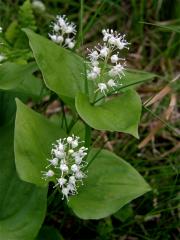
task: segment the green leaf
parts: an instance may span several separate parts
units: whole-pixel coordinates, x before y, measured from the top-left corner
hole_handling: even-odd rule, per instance
[[[0,91],[0,126],[4,125],[8,123],[14,118],[15,118],[16,107],[15,105],[14,96],[5,91]]]
[[[114,213],[121,208],[126,204],[150,190],[150,188],[141,175],[128,163],[116,155],[106,150],[102,150],[96,157],[89,167],[86,179],[83,186],[79,188],[77,195],[70,198],[69,205],[77,216],[83,219],[98,219],[106,217]],[[98,150],[92,150],[88,158],[89,162],[96,153],[97,155]]]
[[[28,79],[29,79],[29,76],[31,76],[33,71],[37,70],[37,65],[34,63],[27,64],[22,65],[14,63],[9,62],[3,63],[5,64],[0,65],[0,89],[7,90],[13,89],[17,87],[19,84]]]
[[[23,95],[32,97],[37,98],[41,96],[43,86],[41,80],[35,77],[34,77],[32,73],[37,70],[37,67],[36,63],[24,64],[19,64],[9,62],[2,64],[0,67],[0,89],[10,91],[17,94],[15,95],[18,96],[18,94],[23,94]]]
[[[16,167],[19,175],[22,180],[42,186],[47,184],[42,177],[41,171],[44,171],[47,164],[47,158],[50,158],[50,156],[52,145],[56,140],[60,138],[65,137],[64,131],[57,125],[51,122],[45,118],[41,115],[35,112],[31,109],[27,107],[21,102],[17,99],[17,109],[15,127],[15,157]]]
[[[37,34],[30,30],[24,30],[27,35],[29,39],[32,50],[37,63],[39,67],[42,72],[45,82],[48,88],[57,93],[60,97],[64,98],[65,102],[72,102],[78,92],[84,92],[84,79],[83,74],[85,70],[84,68],[84,64],[83,60],[79,56],[72,52],[57,45],[51,41]]]
[[[170,24],[166,22],[160,22],[154,23],[142,22],[148,25],[150,25],[158,27],[162,29],[162,30],[178,33],[180,33],[180,29],[179,22],[180,24],[180,19],[177,19],[175,24]]]
[[[143,83],[145,81],[152,79],[157,76],[156,74],[148,72],[136,70],[134,69],[126,69],[125,72],[125,76],[122,76],[121,80],[119,81],[124,85],[122,86],[130,85],[134,86],[133,85],[137,86],[137,84]]]
[[[0,153],[1,151],[0,158],[1,169],[0,180],[0,239],[5,240],[34,240],[40,228],[42,223],[45,216],[46,206],[46,201],[47,189],[45,188],[36,187],[35,185],[24,182],[19,179],[17,175],[14,163],[13,138],[14,125],[12,123],[0,128]]]
[[[84,121],[93,128],[100,130],[115,131],[123,132],[128,133],[138,138],[138,124],[140,119],[141,109],[141,102],[140,98],[137,93],[133,90],[127,90],[126,92],[122,93],[122,95],[114,98],[98,106],[94,106],[89,103],[87,96],[83,94],[79,94],[76,99],[76,108],[79,114]]]

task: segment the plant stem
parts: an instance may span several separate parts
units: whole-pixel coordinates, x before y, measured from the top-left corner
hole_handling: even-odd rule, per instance
[[[77,48],[79,48],[82,44],[83,46],[83,21],[84,7],[84,0],[80,0],[80,5],[79,20],[79,33],[77,43]]]
[[[91,127],[87,124],[85,122],[85,147],[87,147],[89,149],[91,142]]]

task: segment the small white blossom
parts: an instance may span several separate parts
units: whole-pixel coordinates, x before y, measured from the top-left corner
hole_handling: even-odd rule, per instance
[[[76,34],[76,26],[73,22],[69,22],[65,15],[61,16],[62,15],[57,15],[56,18],[55,22],[52,23],[52,33],[49,34],[49,36],[53,42],[54,42],[62,46],[67,48],[72,49],[74,48],[75,44],[74,38]]]
[[[74,164],[71,166],[71,169],[74,173],[79,171],[79,169],[78,165]]]
[[[71,144],[73,140],[73,137],[68,137],[67,139],[67,143]]]
[[[46,179],[54,176],[54,171],[50,170],[49,170],[46,172],[42,171],[43,174],[43,178]]]
[[[52,158],[54,159],[50,159],[49,162],[52,163],[48,166],[52,165],[55,166],[57,166],[59,162],[59,159],[57,158]]]
[[[122,75],[124,75],[124,71],[123,73],[124,69],[123,65],[119,64],[118,64],[114,66],[113,66],[111,70],[109,72],[109,76],[114,77],[119,76],[121,78]]]
[[[106,95],[107,87],[108,86],[104,83],[99,83],[98,85],[98,89],[105,95]]]
[[[113,88],[114,87],[118,86],[117,85],[113,79],[110,79],[107,83],[108,86]]]
[[[32,7],[36,10],[43,12],[47,9],[46,8],[43,2],[38,0],[33,0],[32,5]]]
[[[92,51],[91,52],[88,48],[88,50],[90,53],[89,52],[88,56],[91,62],[92,60],[94,62],[95,60],[96,62],[99,56],[98,52],[96,50]]]
[[[73,49],[75,45],[75,42],[71,42],[68,44],[68,48]]]
[[[85,176],[85,174],[83,172],[79,171],[75,173],[75,175],[76,179],[80,180],[84,178]]]
[[[2,61],[6,60],[6,56],[5,56],[2,54],[0,54],[0,62],[4,62]]]
[[[100,74],[101,68],[97,67],[98,66],[93,66],[93,67],[92,71],[98,75]]]
[[[108,47],[105,46],[101,48],[100,52],[100,56],[106,58],[109,53],[109,51],[110,51]]]
[[[0,33],[4,32],[3,31],[3,29],[0,25]]]
[[[73,148],[72,150],[71,148],[68,152],[69,154],[73,154],[74,152]]]
[[[76,182],[76,180],[75,176],[70,176],[69,179],[69,183],[70,183],[75,186]]]
[[[64,199],[64,195],[68,201],[69,191],[70,190],[66,187],[64,188],[63,186],[62,190],[63,198],[61,199]]]
[[[64,184],[65,186],[65,184],[67,181],[67,179],[66,179],[62,177],[56,180],[58,181],[57,185],[60,185],[61,188]]]
[[[123,36],[116,39],[116,41],[115,45],[116,45],[118,49],[122,50],[124,48],[130,49],[126,46],[130,44],[124,39],[125,37],[125,36],[124,34]]]
[[[94,80],[98,77],[97,73],[96,73],[92,71],[93,72],[88,72],[87,75],[88,79],[93,80]]]
[[[63,172],[61,173],[68,172],[68,166],[66,164],[62,163],[60,165],[60,170]]]
[[[119,59],[118,55],[116,54],[115,54],[111,56],[111,63],[117,63]]]
[[[49,170],[45,172],[45,171],[42,172],[44,180],[45,179],[50,178],[54,176],[55,174],[57,182],[54,187],[58,187],[60,188],[63,195],[64,200],[64,196],[68,201],[68,197],[73,194],[77,194],[78,182],[82,182],[82,179],[86,177],[86,174],[82,171],[85,166],[83,159],[87,155],[87,151],[88,149],[83,146],[82,147],[78,146],[83,142],[80,142],[80,138],[76,136],[73,135],[66,138],[57,140],[56,142],[57,143],[52,145],[53,147],[51,151],[52,157],[53,158],[47,161],[51,163],[45,168],[49,168]]]
[[[66,155],[65,152],[58,149],[54,149],[53,152],[56,158],[63,159],[65,156]]]

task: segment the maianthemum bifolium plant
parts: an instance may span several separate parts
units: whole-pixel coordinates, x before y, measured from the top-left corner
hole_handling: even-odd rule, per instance
[[[58,191],[66,203],[79,218],[86,219],[99,219],[113,214],[126,204],[150,190],[149,186],[141,175],[128,163],[119,156],[103,148],[95,148],[98,142],[92,142],[92,129],[114,132],[123,132],[138,138],[138,125],[141,113],[141,100],[133,86],[155,76],[153,74],[127,69],[123,52],[130,48],[125,36],[113,30],[107,29],[102,30],[102,42],[92,49],[87,49],[87,57],[84,58],[76,53],[76,25],[68,20],[66,16],[58,15],[51,25],[51,32],[48,39],[28,29],[23,30],[28,37],[35,61],[19,63],[8,62],[8,59],[3,59],[0,68],[0,80],[2,104],[6,110],[2,120],[1,129],[1,145],[2,159],[8,159],[4,165],[4,171],[1,177],[0,182],[9,182],[9,176],[13,176],[13,187],[9,193],[13,198],[14,204],[10,205],[9,212],[16,212],[15,217],[2,223],[0,230],[0,238],[5,239],[34,239],[42,224],[46,211],[48,183],[53,181],[53,190]],[[47,93],[44,89],[43,84],[34,73],[39,70],[42,74],[46,87],[57,95],[62,103],[68,106],[72,114],[66,113],[63,108],[63,114],[49,119],[26,106],[22,103],[27,101],[27,97],[41,100]],[[16,117],[14,98],[16,96]],[[12,119],[12,120],[5,124],[6,119]],[[13,189],[19,189],[14,194]],[[5,95],[8,90],[9,96]],[[8,151],[5,149],[8,144]]]

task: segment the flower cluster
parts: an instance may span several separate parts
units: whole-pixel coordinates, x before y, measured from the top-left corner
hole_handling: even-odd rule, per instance
[[[97,86],[98,89],[96,91],[100,90],[98,91],[102,92],[105,96],[110,89],[115,89],[122,84],[118,81],[124,74],[125,59],[120,57],[119,55],[119,51],[125,48],[129,49],[128,48],[129,43],[125,40],[125,35],[121,35],[115,31],[107,29],[107,30],[103,29],[102,31],[103,37],[103,45],[98,44],[94,49],[90,50],[88,49],[89,52],[88,57],[88,64],[87,77],[89,80],[93,80]]]
[[[57,140],[57,144],[53,144],[53,147],[51,151],[52,157],[52,159],[48,159],[49,165],[45,168],[49,169],[46,171],[42,171],[44,180],[48,178],[52,179],[56,179],[57,183],[56,183],[55,187],[60,187],[61,190],[63,195],[63,200],[65,196],[68,201],[68,196],[71,195],[77,194],[77,189],[79,180],[82,184],[82,179],[86,177],[86,175],[83,170],[85,166],[85,161],[84,163],[83,158],[87,155],[87,151],[88,149],[83,146],[81,147],[80,148],[79,144],[83,143],[79,141],[79,137],[73,135],[66,138]]]
[[[49,36],[53,42],[54,42],[64,47],[72,49],[73,47],[74,49],[75,43],[74,39],[76,32],[76,26],[73,22],[69,22],[65,15],[62,16],[58,15],[55,22],[53,22],[52,27],[52,32]]]

